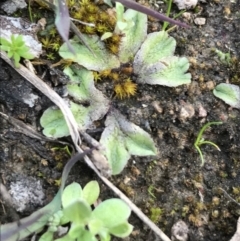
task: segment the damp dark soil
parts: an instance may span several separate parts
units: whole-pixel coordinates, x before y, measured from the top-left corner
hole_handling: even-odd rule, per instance
[[[188,241],[229,241],[235,232],[237,220],[240,215],[240,185],[240,111],[230,107],[213,95],[212,90],[217,84],[229,82],[239,85],[240,81],[240,12],[240,1],[231,1],[218,0],[212,1],[199,2],[195,10],[188,11],[190,15],[188,22],[191,27],[186,29],[175,28],[169,34],[175,38],[177,42],[176,54],[188,57],[191,63],[190,70],[192,77],[191,84],[173,88],[144,85],[138,86],[138,91],[135,97],[120,101],[113,100],[113,105],[118,109],[131,121],[150,133],[156,144],[159,153],[157,157],[132,157],[129,161],[127,166],[121,174],[109,179],[120,189],[148,216],[170,237],[172,225],[181,219],[189,226]],[[41,134],[39,119],[44,110],[52,103],[1,59],[0,61],[0,109],[1,113],[0,122],[0,180],[10,191],[16,183],[25,181],[31,190],[38,190],[24,207],[18,207],[18,212],[0,197],[0,225],[12,221],[16,216],[24,217],[45,204],[51,201],[58,189],[57,185],[64,165],[69,158],[65,151],[55,147],[65,147],[63,143],[45,140],[30,135],[24,131],[27,125]],[[68,183],[75,181],[84,186],[89,180],[98,180],[101,187],[101,200],[116,196],[103,184],[86,164],[79,162],[70,174]],[[221,152],[209,145],[201,146],[205,162],[202,167],[199,154],[194,147],[194,142],[201,127],[210,121],[222,121],[223,125],[214,125],[204,133],[204,138],[213,142],[219,146]],[[124,240],[158,240],[146,225],[141,222],[136,216],[132,215],[129,222],[135,227],[132,235]],[[225,53],[229,52],[235,62],[228,65],[221,62],[213,49],[218,49]],[[157,31],[161,29],[159,22],[149,21],[149,31]],[[158,2],[152,2],[151,6],[165,11],[166,7]],[[194,20],[201,17],[207,21],[204,25],[195,25]],[[44,79],[52,86],[51,75]],[[71,151],[71,139],[64,139],[64,143],[68,143]],[[90,134],[99,139],[100,133]],[[226,193],[230,195],[236,202],[232,201]],[[173,13],[178,11],[174,6]]]

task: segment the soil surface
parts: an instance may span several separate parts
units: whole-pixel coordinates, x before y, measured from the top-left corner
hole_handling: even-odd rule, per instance
[[[173,88],[169,88],[161,86],[139,85],[137,95],[133,98],[120,101],[112,100],[112,104],[131,121],[151,134],[157,146],[159,153],[157,157],[131,158],[127,166],[121,174],[109,179],[120,189],[171,238],[171,228],[178,220],[183,220],[188,226],[188,241],[229,241],[235,232],[237,220],[240,215],[240,205],[232,201],[223,190],[227,192],[236,202],[240,203],[240,111],[230,107],[213,95],[212,91],[217,84],[226,82],[240,85],[240,12],[240,1],[212,0],[198,3],[196,9],[187,11],[190,15],[188,19],[182,17],[191,27],[186,29],[178,28],[173,29],[169,34],[175,38],[177,42],[176,55],[185,56],[189,58],[191,65],[189,70],[192,75],[192,80],[191,84]],[[50,101],[0,58],[0,111],[9,117],[16,118],[10,120],[1,115],[0,120],[0,180],[12,194],[21,197],[22,189],[27,187],[31,196],[27,199],[21,199],[21,205],[15,208],[5,202],[0,195],[0,224],[13,221],[16,216],[24,217],[45,204],[50,202],[58,190],[58,180],[61,176],[62,169],[69,157],[65,150],[55,148],[67,146],[57,141],[53,142],[22,133],[28,125],[40,134],[41,130],[39,119],[46,108],[52,105]],[[199,154],[194,147],[194,143],[199,131],[204,124],[213,121],[222,121],[223,125],[213,125],[205,131],[204,138],[213,142],[219,146],[220,151],[209,145],[200,146],[206,163],[202,166]],[[124,240],[160,240],[133,214],[130,219],[130,223],[134,226],[134,230],[130,237]],[[68,183],[75,181],[84,186],[89,180],[98,180],[95,174],[83,163],[78,163],[69,176]],[[214,49],[218,49],[225,53],[229,53],[234,61],[229,65],[221,62]],[[101,188],[100,198],[104,200],[115,196],[110,190],[99,181]],[[149,21],[149,32],[161,30],[161,24],[154,21]],[[157,1],[149,4],[154,8],[166,12],[166,6]],[[51,75],[47,75],[44,80],[55,89],[60,88],[61,84],[55,88]],[[206,19],[206,23],[200,26],[195,24],[194,20],[201,17]],[[69,149],[72,150],[70,139],[64,138],[64,142],[69,144]],[[101,127],[100,132],[91,134],[94,138],[98,139],[101,132]],[[172,14],[180,12],[177,8],[173,6]],[[42,73],[43,69],[39,67],[38,72]],[[103,89],[104,85],[98,88]]]

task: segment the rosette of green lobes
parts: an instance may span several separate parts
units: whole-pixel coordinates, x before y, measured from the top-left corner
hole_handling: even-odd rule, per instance
[[[155,84],[168,86],[173,87],[184,84],[190,83],[191,79],[191,73],[186,73],[189,67],[189,63],[187,58],[183,57],[179,57],[173,56],[176,46],[176,42],[174,38],[168,36],[168,34],[164,31],[149,34],[134,58],[133,69],[134,73],[138,75],[136,82],[139,83]]]
[[[155,155],[157,154],[157,150],[153,141],[150,135],[139,127],[134,124],[130,122],[121,114],[117,110],[113,110],[107,117],[105,124],[106,127],[101,136],[100,142],[105,148],[105,154],[111,166],[113,176],[114,175],[119,174],[123,169],[132,155],[144,156]]]
[[[107,112],[109,108],[109,102],[100,91],[95,88],[94,83],[93,77],[93,73],[82,67],[68,67],[63,71],[70,77],[71,81],[68,85],[67,83],[67,88],[69,96],[73,98],[73,101],[68,102],[69,107],[72,112],[74,116],[76,121],[81,129],[86,129],[91,127],[94,121],[102,118]],[[43,128],[43,134],[49,137],[58,138],[64,137],[70,134],[65,120],[61,110],[55,107],[49,107],[43,114],[40,120],[40,123]]]

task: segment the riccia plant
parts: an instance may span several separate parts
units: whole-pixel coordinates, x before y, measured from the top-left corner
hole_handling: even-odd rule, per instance
[[[157,150],[153,141],[149,134],[134,124],[130,122],[118,111],[113,108],[109,112],[110,102],[100,91],[95,88],[94,81],[94,77],[104,78],[105,75],[109,79],[114,80],[114,89],[116,96],[121,98],[128,97],[136,93],[137,84],[141,84],[162,85],[172,87],[190,83],[191,79],[191,75],[187,72],[189,65],[187,58],[174,56],[176,41],[164,31],[147,34],[147,16],[134,10],[128,9],[125,13],[123,5],[116,3],[116,14],[117,22],[113,32],[102,33],[103,36],[82,34],[89,47],[79,42],[77,38],[70,39],[70,43],[73,51],[69,51],[68,44],[64,44],[60,47],[59,54],[63,59],[70,60],[78,64],[65,68],[64,72],[69,76],[71,80],[67,87],[68,93],[71,98],[68,102],[75,118],[78,123],[81,130],[87,130],[96,120],[100,119],[106,115],[105,128],[100,138],[100,142],[105,148],[105,154],[111,167],[113,175],[119,174],[127,163],[131,155],[146,156],[157,154]],[[43,128],[43,133],[49,137],[58,138],[69,135],[68,127],[60,110],[55,108],[49,108],[44,113],[40,121]],[[109,46],[106,45],[106,40],[115,36],[122,36],[117,51],[109,51]],[[132,66],[132,70],[127,78],[121,78],[121,74],[117,77],[113,69],[121,69],[127,65]],[[135,83],[131,80],[131,75],[136,75]]]

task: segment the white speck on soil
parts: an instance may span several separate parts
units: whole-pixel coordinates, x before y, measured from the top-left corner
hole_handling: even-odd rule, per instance
[[[39,99],[38,98],[38,96],[31,93],[29,95],[25,96],[24,100],[23,98],[24,103],[28,104],[30,106],[28,107],[33,107],[35,104],[35,100]]]

